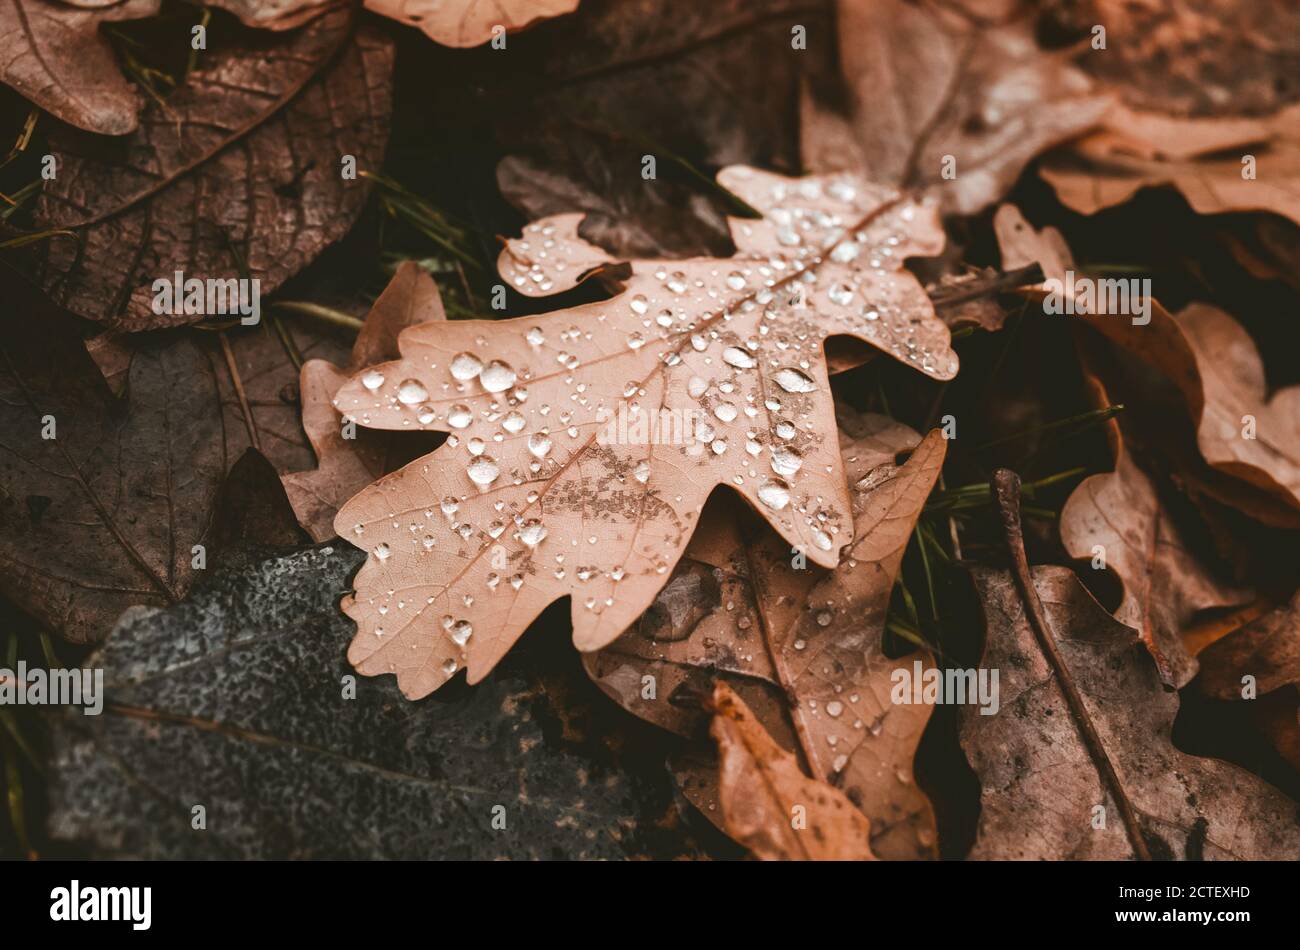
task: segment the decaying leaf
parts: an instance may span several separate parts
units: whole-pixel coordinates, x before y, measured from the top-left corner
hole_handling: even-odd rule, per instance
[[[214,498],[227,468],[217,384],[208,360],[193,343],[137,351],[129,372],[130,407],[123,413],[79,340],[66,334],[21,332],[16,326],[7,333],[0,371],[0,421],[3,479],[0,583],[8,596],[61,636],[79,643],[103,637],[114,617],[129,605],[177,603],[195,578],[192,546],[208,544]]]
[[[350,683],[344,653],[352,628],[335,604],[361,556],[345,546],[317,548],[221,574],[182,606],[128,611],[90,665],[104,670],[105,707],[99,716],[84,716],[75,706],[54,721],[50,826],[52,838],[90,848],[97,857],[170,859],[234,859],[627,858],[651,851],[658,857],[701,856],[673,800],[671,783],[660,763],[618,758],[603,772],[591,749],[628,742],[614,727],[600,727],[588,743],[544,735],[546,724],[565,712],[545,690],[537,670],[504,668],[474,690],[416,706],[404,706],[391,682]],[[204,805],[205,831],[194,831],[195,804]]]
[[[1255,859],[1294,860],[1300,856],[1300,833],[1294,801],[1246,771],[1217,760],[1186,755],[1175,749],[1170,735],[1179,699],[1162,688],[1157,671],[1131,629],[1113,619],[1064,567],[1038,567],[1032,575],[1066,671],[1054,671],[1034,638],[1020,594],[1009,574],[982,569],[972,571],[988,623],[983,667],[1000,671],[1000,712],[988,717],[969,707],[962,710],[961,743],[982,784],[981,811],[972,859],[1128,859],[1144,853],[1156,859]],[[1093,760],[1062,690],[1061,677],[1069,675],[1117,779],[1117,789],[1101,778],[1105,764]],[[1117,795],[1126,801],[1140,829],[1141,844],[1131,840]]]
[[[108,39],[99,32],[99,24],[146,18],[158,13],[161,0],[122,0],[108,3],[66,2],[59,0],[10,0],[0,6],[0,80],[58,118],[87,131],[106,135],[124,135],[136,130],[140,100],[132,86],[120,72]]]
[[[494,36],[524,29],[541,20],[569,13],[576,10],[581,0],[365,0],[366,9],[420,29],[433,40],[443,45],[458,47],[473,47],[489,42]]]
[[[387,138],[393,54],[392,42],[368,25],[354,26],[355,11],[335,8],[274,45],[218,50],[204,57],[164,106],[155,102],[144,109],[141,127],[127,138],[107,140],[70,129],[55,129],[50,136],[59,174],[43,191],[35,213],[38,227],[76,230],[81,242],[61,238],[47,242],[46,287],[54,298],[73,312],[115,328],[130,331],[198,322],[204,313],[175,312],[171,293],[160,296],[152,286],[156,280],[237,278],[246,275],[259,281],[259,297],[264,297],[347,231],[364,204],[368,185],[364,178],[345,179],[340,162],[352,155],[360,168],[379,165]]]
[[[611,299],[511,321],[457,321],[410,328],[401,335],[402,360],[372,367],[344,386],[335,403],[346,416],[375,429],[450,431],[454,437],[432,454],[386,477],[350,501],[335,520],[339,535],[371,551],[347,610],[359,625],[350,657],[363,674],[396,673],[407,696],[421,697],[445,682],[467,657],[471,683],[481,679],[548,603],[570,595],[575,646],[587,652],[611,643],[644,612],[682,554],[706,498],[718,484],[734,489],[812,562],[831,567],[853,528],[821,344],[831,334],[853,335],[934,378],[949,379],[958,370],[948,333],[902,259],[936,250],[943,240],[934,212],[852,176],[793,180],[743,167],[720,172],[721,182],[765,214],[762,220],[733,220],[734,258],[630,262],[622,291]],[[574,237],[574,221],[530,224],[501,254],[501,275],[524,293],[544,294],[571,288],[605,254]]]
[[[302,364],[300,379],[303,427],[317,458],[317,468],[283,475],[283,481],[290,501],[302,525],[315,540],[322,541],[334,536],[334,520],[341,504],[394,467],[393,459],[404,455],[409,460],[411,447],[398,444],[399,437],[358,428],[353,438],[345,438],[341,428],[342,421],[332,402],[350,374],[327,360],[310,360]],[[433,320],[446,320],[436,283],[415,262],[404,262],[371,309],[353,347],[348,369],[353,372],[367,365],[398,357],[397,335],[406,327]]]
[[[712,731],[719,748],[721,774],[719,792],[724,822],[729,834],[763,860],[874,860],[869,843],[870,824],[843,793],[825,783],[804,776],[794,756],[779,747],[736,694],[726,684],[719,684],[713,696],[715,712]]]
[[[1069,63],[1064,52],[1044,52],[1035,42],[1032,22],[1024,17],[1001,24],[937,3],[902,0],[838,0],[839,53],[849,92],[850,118],[846,120],[806,96],[804,107],[803,150],[805,167],[817,172],[850,168],[875,181],[906,188],[933,186],[946,210],[973,215],[1001,198],[1012,186],[1022,170],[1037,154],[1096,125],[1112,102],[1111,96],[1097,92],[1084,73]]]

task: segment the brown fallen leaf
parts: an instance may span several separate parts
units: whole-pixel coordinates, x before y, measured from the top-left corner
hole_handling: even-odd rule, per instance
[[[680,688],[698,694],[709,681],[724,681],[742,694],[783,749],[800,751],[812,774],[844,791],[872,822],[872,850],[882,859],[909,860],[935,857],[936,839],[933,810],[912,776],[912,760],[932,709],[929,705],[893,706],[887,703],[894,669],[932,662],[923,652],[888,660],[880,648],[885,615],[899,563],[917,518],[940,471],[946,443],[936,431],[919,446],[916,433],[884,416],[843,416],[857,437],[842,436],[841,453],[854,494],[855,540],[834,572],[794,567],[789,545],[767,531],[752,537],[722,505],[711,506],[668,585],[637,624],[607,648],[584,658],[589,672],[602,688],[632,713],[689,736],[697,718],[672,700]],[[904,467],[893,464],[897,453],[916,449]],[[647,675],[658,688],[652,697],[644,691]],[[687,794],[695,801],[702,790],[688,787]]]
[[[1035,860],[1088,859],[1130,859],[1144,852],[1154,859],[1294,860],[1300,856],[1300,834],[1294,801],[1256,776],[1221,761],[1182,754],[1170,741],[1179,699],[1162,687],[1157,670],[1131,630],[1111,617],[1064,567],[1046,566],[1033,569],[1033,582],[1065,669],[1056,671],[1045,658],[1026,617],[1026,608],[1010,574],[979,568],[972,571],[988,625],[983,667],[1000,671],[1000,712],[988,717],[971,708],[962,709],[961,744],[982,785],[981,811],[971,858]],[[1062,689],[1068,677],[1101,744],[1101,762],[1093,756]],[[1133,840],[1122,818],[1126,806],[1139,828],[1140,843]],[[1100,778],[1113,769],[1114,785]]]
[[[578,7],[580,0],[366,0],[365,7],[379,14],[420,29],[433,40],[443,45],[457,47],[473,47],[489,42],[498,32],[507,33],[525,29],[542,20],[572,12]]]
[[[816,172],[850,168],[875,181],[907,188],[932,187],[947,211],[973,215],[1002,197],[1036,155],[1096,125],[1113,100],[1096,90],[1083,72],[1069,63],[1065,52],[1044,52],[1035,42],[1032,21],[1025,17],[1001,23],[936,3],[901,0],[838,0],[839,56],[849,91],[850,119],[842,118],[806,95],[803,112],[804,167]]]
[[[1151,300],[1151,322],[1135,326],[1130,320],[1105,314],[1080,316],[1092,327],[1168,377],[1181,392],[1194,425],[1201,454],[1210,466],[1264,492],[1293,509],[1300,505],[1300,386],[1286,387],[1269,397],[1261,358],[1250,336],[1232,317],[1210,304],[1194,303],[1173,315]]]
[[[201,314],[155,312],[153,282],[182,272],[186,279],[236,279],[246,265],[263,298],[346,232],[365,203],[368,181],[342,178],[342,157],[352,154],[360,168],[379,165],[387,139],[393,44],[370,26],[355,27],[353,10],[336,8],[274,45],[216,50],[205,57],[163,107],[155,102],[144,109],[141,129],[115,142],[70,129],[56,128],[49,139],[59,172],[47,185],[35,210],[38,227],[76,230],[82,243],[59,238],[46,243],[45,285],[56,301],[81,316],[128,331],[186,324],[203,319]]]
[[[131,356],[123,400],[114,396],[73,328],[51,310],[37,310],[38,320],[9,321],[0,361],[0,591],[56,635],[78,644],[102,639],[124,608],[135,605],[163,606],[179,602],[195,582],[249,542],[273,546],[286,543],[277,510],[289,511],[282,492],[265,458],[230,439],[224,429],[218,371],[201,346],[189,339],[137,341]]]
[[[875,860],[869,845],[870,824],[845,795],[833,787],[802,774],[795,758],[775,743],[739,697],[726,684],[719,684],[713,696],[714,715],[712,733],[718,745],[720,762],[719,796],[724,823],[729,834],[763,860]]]
[[[726,196],[708,179],[715,169],[740,162],[790,173],[799,168],[796,128],[800,77],[825,69],[824,57],[792,47],[792,30],[801,29],[815,46],[834,33],[828,8],[791,0],[640,0],[634,14],[619,4],[594,4],[558,25],[535,67],[513,77],[507,72],[483,80],[505,86],[484,110],[510,154],[499,163],[496,176],[502,194],[532,220],[573,211],[583,211],[581,237],[622,258],[724,256],[732,250],[726,215],[735,212]],[[654,178],[642,178],[643,160],[648,154],[657,161]],[[528,83],[527,96],[516,87]]]
[[[1178,118],[1117,107],[1108,113],[1101,129],[1044,160],[1039,172],[1066,206],[1087,215],[1126,202],[1142,188],[1169,185],[1180,191],[1194,210],[1205,215],[1243,211],[1271,211],[1300,224],[1300,104],[1267,118]],[[1253,164],[1253,175],[1245,163],[1247,156]]]
[[[402,333],[403,360],[371,367],[344,386],[335,403],[346,416],[375,429],[450,431],[455,436],[437,451],[384,478],[347,503],[335,523],[339,534],[371,552],[356,579],[357,597],[347,608],[359,628],[349,657],[363,674],[397,673],[404,693],[415,699],[440,686],[459,666],[466,645],[471,683],[481,679],[548,603],[571,595],[574,644],[585,653],[611,643],[648,608],[685,548],[707,496],[721,483],[734,489],[812,562],[830,567],[853,530],[821,344],[830,334],[852,334],[935,378],[949,379],[958,369],[947,331],[902,259],[935,248],[943,238],[933,211],[850,176],[795,180],[742,167],[722,171],[721,181],[768,217],[732,223],[738,254],[729,260],[631,261],[623,291],[612,299],[516,320],[431,323]],[[589,255],[546,221],[531,225],[502,252],[502,277],[529,294],[558,292],[584,277],[572,263]]]
[[[1300,592],[1289,602],[1246,624],[1235,632],[1213,643],[1199,654],[1201,673],[1198,684],[1206,694],[1218,699],[1241,699],[1244,686],[1242,679],[1248,675],[1252,677],[1255,695],[1262,696],[1289,685],[1300,685]]]
[[[93,133],[122,136],[136,130],[140,101],[133,87],[120,72],[109,40],[99,32],[99,24],[146,18],[158,14],[161,0],[126,0],[104,3],[67,3],[54,0],[10,0],[0,6],[0,80],[63,121]]]
[[[1197,674],[1197,662],[1182,637],[1199,611],[1238,605],[1251,600],[1252,592],[1222,578],[1190,550],[1152,480],[1127,451],[1118,419],[1111,417],[1104,426],[1115,462],[1115,471],[1088,476],[1075,488],[1062,510],[1059,524],[1062,544],[1071,557],[1113,570],[1123,584],[1123,597],[1114,615],[1118,621],[1136,630],[1155,661],[1165,683],[1180,689]],[[1083,371],[1090,402],[1099,409],[1115,404],[1085,359]]]
[[[302,364],[300,379],[302,424],[317,459],[317,468],[283,475],[286,493],[301,524],[317,542],[334,536],[334,520],[341,504],[394,467],[394,458],[411,456],[409,440],[404,450],[399,436],[358,428],[353,439],[344,438],[341,428],[342,421],[332,401],[351,373],[365,366],[398,356],[397,335],[406,327],[433,320],[446,320],[438,289],[431,277],[414,262],[404,262],[372,307],[355,342],[346,371],[326,360],[310,360]]]

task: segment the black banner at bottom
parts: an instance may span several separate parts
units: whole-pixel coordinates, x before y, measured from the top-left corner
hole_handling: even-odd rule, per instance
[[[592,864],[412,863],[130,863],[50,861],[2,866],[6,937],[46,929],[126,935],[213,936],[276,932],[328,937],[416,927],[435,921],[482,927],[497,940],[511,932],[532,935],[547,927],[577,928],[574,933],[622,933],[679,912],[685,920],[713,914],[729,934],[767,928],[777,916],[796,926],[804,914],[812,932],[869,925],[871,937],[920,927],[931,936],[965,933],[982,923],[1005,927],[1009,917],[1071,934],[1126,930],[1182,936],[1195,929],[1226,938],[1258,927],[1289,927],[1294,911],[1294,864],[989,863],[768,865],[753,862],[596,865]]]

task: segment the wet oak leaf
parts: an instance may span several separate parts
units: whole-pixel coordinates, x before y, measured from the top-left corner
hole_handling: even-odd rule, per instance
[[[902,467],[888,462],[859,475],[854,486],[854,541],[842,552],[840,565],[797,601],[797,616],[788,627],[771,631],[770,644],[779,678],[791,701],[791,713],[814,776],[841,789],[872,822],[872,849],[880,858],[911,859],[935,857],[937,844],[934,813],[927,797],[917,786],[911,763],[933,709],[929,704],[896,704],[891,698],[896,670],[934,665],[926,650],[895,659],[885,656],[882,638],[891,595],[906,548],[925,503],[941,472],[948,441],[935,429],[920,443]],[[771,600],[777,589],[770,572],[757,570],[760,600]],[[782,564],[782,574],[793,574]]]
[[[204,314],[165,312],[172,307],[155,306],[154,282],[182,272],[185,279],[239,279],[244,264],[263,298],[345,234],[365,203],[367,179],[343,179],[341,157],[352,154],[361,169],[382,162],[391,102],[392,43],[370,25],[355,26],[351,9],[335,9],[271,43],[249,41],[248,47],[217,50],[204,56],[164,106],[154,103],[145,108],[139,130],[113,141],[67,128],[53,129],[50,140],[59,175],[47,183],[35,211],[38,227],[75,229],[82,241],[49,241],[44,280],[51,295],[74,313],[117,329],[132,331],[198,322]]]
[[[979,568],[972,572],[985,612],[987,635],[982,667],[1000,671],[1000,710],[989,717],[970,706],[961,710],[960,742],[982,785],[980,816],[971,858],[1034,860],[1090,859],[1131,860],[1136,854],[1114,795],[1123,795],[1131,806],[1149,855],[1158,859],[1215,860],[1294,860],[1300,856],[1300,830],[1294,801],[1253,774],[1218,760],[1187,755],[1176,749],[1170,737],[1179,702],[1177,694],[1163,689],[1157,670],[1131,629],[1116,621],[1091,597],[1068,568],[1050,566],[1033,569],[1033,583],[1044,606],[1054,640],[1115,774],[1119,792],[1102,780],[1055,674],[1031,630],[1019,592],[1010,574]]]
[[[428,321],[447,319],[435,282],[415,262],[404,262],[371,309],[354,344],[347,370],[320,358],[302,363],[299,388],[302,409],[302,425],[317,459],[317,468],[283,475],[286,493],[302,525],[317,542],[334,536],[334,520],[341,504],[394,467],[392,459],[412,454],[398,443],[400,436],[358,428],[353,438],[344,438],[342,419],[332,403],[339,390],[356,369],[399,356],[397,338],[404,328]]]
[[[418,28],[437,43],[454,47],[474,47],[488,42],[498,35],[525,29],[542,20],[574,12],[581,0],[366,0],[365,8],[402,23]]]
[[[873,852],[882,859],[924,859],[935,855],[936,835],[932,808],[912,777],[912,762],[932,706],[894,706],[889,700],[892,673],[917,661],[932,665],[923,652],[888,660],[881,650],[881,633],[898,566],[918,516],[942,466],[946,443],[937,431],[924,441],[907,427],[880,415],[841,413],[841,454],[853,494],[855,538],[832,573],[794,564],[796,552],[769,531],[750,538],[723,506],[711,504],[674,575],[645,616],[614,644],[585,658],[589,672],[622,706],[650,721],[689,736],[694,717],[673,704],[673,688],[684,681],[698,695],[706,682],[721,680],[740,694],[781,748],[800,751],[814,776],[842,790],[871,821]],[[696,802],[713,790],[692,786],[683,790]],[[647,674],[662,692],[643,695]],[[905,466],[895,465],[896,455],[915,449]]]
[[[471,683],[481,679],[547,604],[570,595],[575,645],[585,653],[611,643],[648,608],[682,554],[706,499],[717,485],[730,486],[812,562],[830,567],[852,532],[852,514],[839,454],[821,342],[830,335],[851,334],[937,379],[950,379],[958,370],[947,331],[902,259],[936,250],[943,240],[934,211],[850,176],[798,180],[735,167],[719,179],[768,216],[731,222],[738,252],[733,258],[629,262],[623,290],[611,299],[510,321],[457,321],[410,328],[399,338],[403,359],[369,368],[342,388],[335,405],[347,416],[371,428],[452,432],[446,445],[366,489],[344,507],[335,523],[340,535],[372,552],[356,581],[357,597],[345,607],[359,625],[350,656],[362,674],[396,673],[405,693],[415,699],[439,687],[467,658]],[[547,294],[574,285],[588,252],[542,221],[508,243],[500,264],[503,277],[528,294]]]
[[[123,0],[117,3],[63,2],[56,0],[9,0],[0,6],[0,80],[63,121],[86,131],[106,135],[125,135],[136,130],[141,98],[119,70],[110,42],[99,30],[100,24],[151,17],[158,13],[161,0]]]
[[[726,684],[719,684],[713,696],[715,714],[711,731],[718,745],[720,762],[719,797],[724,824],[729,834],[763,860],[875,860],[869,844],[870,823],[838,789],[803,774],[795,757],[779,746],[738,696]]]
[[[906,188],[931,186],[949,212],[976,214],[1008,192],[1025,166],[1040,153],[1096,125],[1113,101],[1060,53],[1039,49],[1028,18],[995,24],[940,4],[902,0],[842,0],[837,4],[840,59],[849,95],[848,119],[804,95],[802,143],[805,168],[817,172],[852,168],[874,181]]]

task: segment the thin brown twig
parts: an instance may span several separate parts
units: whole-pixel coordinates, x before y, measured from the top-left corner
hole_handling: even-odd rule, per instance
[[[226,363],[239,401],[244,421],[252,446],[260,451],[261,447],[257,429],[237,365],[225,331],[218,333]]]
[[[1120,812],[1137,859],[1148,861],[1152,859],[1136,815],[1080,694],[1069,669],[1060,653],[1030,571],[1025,550],[1020,514],[1021,481],[1017,473],[1001,467],[993,473],[994,496],[1001,518],[1012,562],[1014,578],[1024,604],[1027,618],[1046,659],[1051,667],[1103,783],[1108,786]]]

